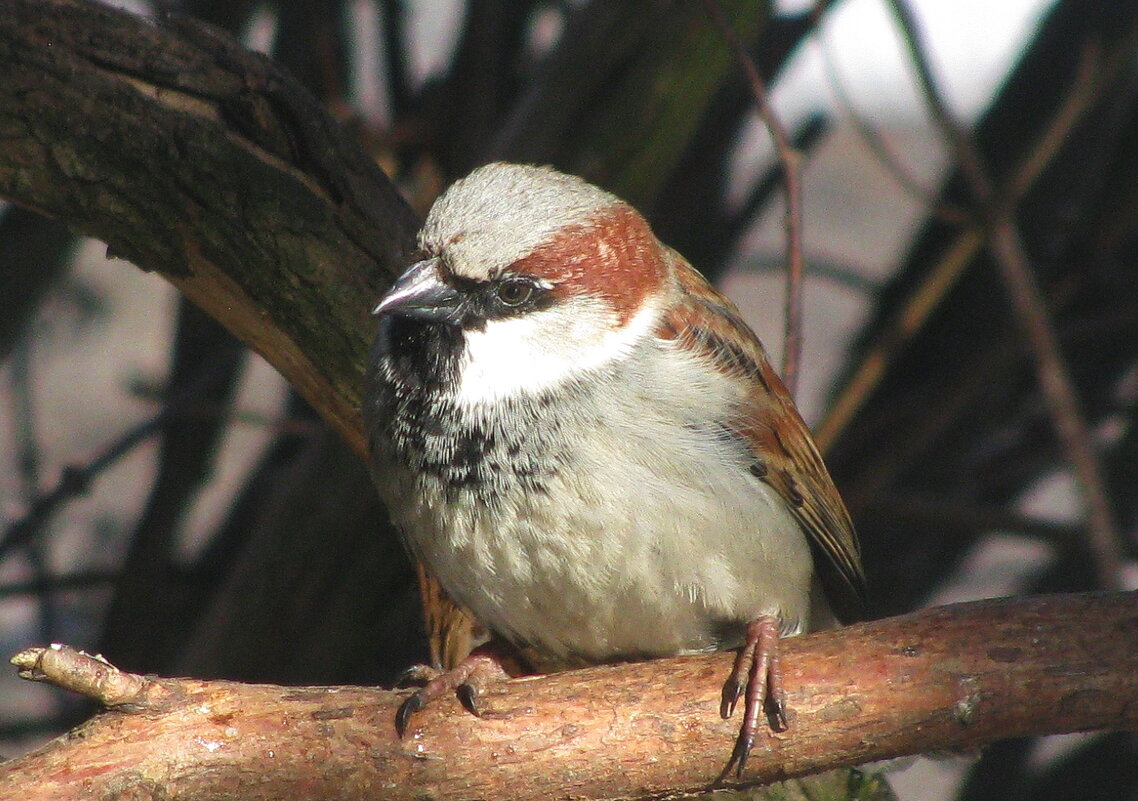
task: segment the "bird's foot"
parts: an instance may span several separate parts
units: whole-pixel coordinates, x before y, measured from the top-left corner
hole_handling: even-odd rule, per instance
[[[734,770],[736,777],[741,776],[757,735],[760,717],[765,711],[771,730],[784,732],[788,727],[779,656],[780,624],[774,616],[763,616],[748,623],[746,643],[738,653],[732,671],[722,689],[720,713],[725,720],[732,715],[740,698],[744,698],[743,721],[731,757],[719,779],[725,778]]]
[[[503,665],[504,658],[493,646],[485,645],[475,649],[452,670],[442,671],[426,665],[416,665],[409,668],[400,675],[395,685],[422,684],[420,688],[403,702],[396,714],[396,730],[399,737],[403,737],[414,714],[435,699],[455,693],[466,709],[476,716],[480,715],[478,702],[481,691],[491,684],[508,679],[511,675]]]

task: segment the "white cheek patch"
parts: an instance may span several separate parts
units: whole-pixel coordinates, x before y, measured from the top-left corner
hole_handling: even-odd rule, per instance
[[[614,328],[613,316],[599,310],[591,303],[571,302],[555,308],[538,311],[519,317],[487,321],[484,330],[464,331],[465,347],[457,396],[458,402],[471,406],[526,395],[535,395],[562,384],[575,377],[627,356],[636,344],[650,334],[657,317],[654,304],[646,304],[624,327]]]

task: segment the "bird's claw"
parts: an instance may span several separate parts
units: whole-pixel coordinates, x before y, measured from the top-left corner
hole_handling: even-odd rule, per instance
[[[737,779],[741,777],[757,736],[760,716],[764,713],[772,730],[781,732],[788,728],[788,723],[778,650],[780,631],[778,620],[772,616],[764,616],[752,621],[747,628],[747,641],[737,656],[731,673],[724,685],[721,696],[720,715],[726,719],[732,715],[740,697],[745,697],[743,719],[730,759],[721,776],[725,777],[733,771]]]
[[[464,707],[474,715],[480,716],[479,699],[483,688],[489,684],[509,678],[509,674],[503,667],[496,654],[489,650],[477,649],[453,669],[443,672],[424,666],[413,666],[400,677],[410,674],[412,678],[426,679],[422,687],[407,698],[397,711],[395,721],[397,734],[402,739],[414,714],[435,699],[452,693],[456,694]]]
[[[407,729],[408,723],[413,714],[423,707],[425,702],[421,690],[415,692],[402,703],[397,711],[395,721],[396,731],[399,738],[403,738]]]

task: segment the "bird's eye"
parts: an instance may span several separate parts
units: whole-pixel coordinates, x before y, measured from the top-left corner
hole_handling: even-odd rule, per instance
[[[504,280],[496,286],[497,299],[507,307],[517,307],[525,303],[533,296],[534,286],[528,281],[517,278]]]

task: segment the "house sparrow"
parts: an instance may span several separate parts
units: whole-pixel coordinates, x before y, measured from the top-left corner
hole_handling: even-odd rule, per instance
[[[610,193],[550,168],[494,163],[457,182],[435,202],[419,235],[420,255],[374,309],[381,326],[371,357],[365,412],[376,484],[412,555],[487,629],[555,668],[742,647],[722,694],[721,715],[728,717],[745,691],[744,723],[730,762],[741,772],[765,708],[777,729],[785,726],[778,658],[778,637],[801,633],[824,613],[823,587],[839,620],[860,612],[865,585],[853,525],[804,423],[758,341],[733,304],[710,286],[680,255],[659,242],[640,213]],[[422,690],[429,696],[469,678],[471,667]],[[413,695],[398,724],[424,701]]]

